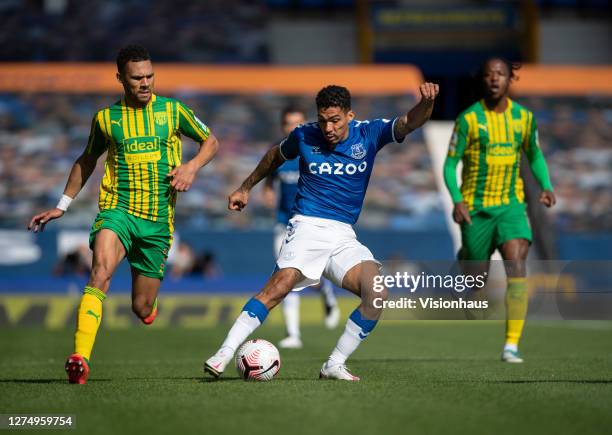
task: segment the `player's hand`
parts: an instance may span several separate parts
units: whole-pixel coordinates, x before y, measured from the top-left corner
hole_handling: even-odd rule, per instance
[[[33,230],[33,232],[44,231],[46,224],[50,221],[62,217],[65,212],[57,208],[53,208],[42,213],[35,215],[31,220],[28,226],[28,230]]]
[[[455,203],[453,211],[453,219],[456,223],[460,224],[466,222],[471,225],[472,222],[471,219],[468,208],[465,202],[462,201]]]
[[[432,104],[439,92],[439,85],[434,83],[426,82],[420,85],[419,89],[421,96],[421,101]]]
[[[242,190],[243,189],[238,189],[229,195],[228,202],[228,209],[230,210],[241,211],[247,204],[249,195],[248,191]]]
[[[189,162],[173,169],[167,176],[173,178],[170,184],[177,192],[184,192],[188,190],[191,186],[194,180],[198,170],[198,168],[190,162]]]
[[[539,202],[543,204],[547,207],[549,208],[555,205],[556,203],[556,198],[555,194],[551,191],[549,190],[545,190],[543,191],[542,191],[539,198]]]

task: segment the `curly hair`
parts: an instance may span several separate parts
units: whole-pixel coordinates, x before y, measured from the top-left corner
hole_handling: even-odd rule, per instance
[[[134,45],[128,45],[121,48],[118,53],[116,61],[119,73],[123,74],[126,64],[131,61],[136,62],[150,60],[151,58],[149,53],[147,49],[140,45],[132,44]]]
[[[334,85],[329,85],[319,91],[316,97],[317,110],[333,107],[339,107],[345,111],[351,109],[351,96],[349,90],[345,87]]]

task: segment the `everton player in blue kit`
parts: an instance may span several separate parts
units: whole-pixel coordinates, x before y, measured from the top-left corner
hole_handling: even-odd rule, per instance
[[[409,112],[392,120],[357,121],[351,108],[350,93],[345,87],[327,86],[318,93],[316,99],[318,122],[297,127],[279,146],[268,151],[251,175],[230,195],[228,208],[240,211],[247,205],[250,190],[260,181],[278,168],[284,161],[299,158],[300,174],[296,199],[285,239],[277,260],[276,270],[261,291],[247,302],[218,351],[205,362],[204,370],[216,377],[221,375],[238,347],[265,319],[272,308],[279,304],[290,291],[317,283],[322,275],[361,298],[361,303],[350,315],[344,331],[328,359],[320,369],[320,378],[359,381],[358,377],[350,373],[346,366],[346,360],[373,330],[383,310],[374,306],[373,298],[386,298],[386,290],[374,292],[373,281],[379,270],[380,264],[368,249],[358,241],[352,228],[360,213],[376,154],[389,142],[402,142],[407,134],[423,125],[430,117],[439,88],[435,83],[425,83],[420,86],[421,99]]]
[[[264,186],[264,197],[268,206],[277,208],[277,223],[274,229],[274,254],[276,259],[285,238],[288,221],[292,216],[291,212],[295,201],[299,176],[299,159],[285,161],[272,175],[266,178]],[[300,314],[300,301],[299,292],[295,291],[288,294],[283,301],[282,310],[287,332],[287,336],[278,343],[279,347],[284,348],[297,349],[302,348],[303,344],[301,338],[299,322]],[[319,286],[311,286],[322,293],[325,312],[325,324],[328,329],[333,329],[338,325],[340,313],[334,293],[333,286],[329,280],[323,278]],[[296,106],[290,106],[284,108],[281,113],[281,129],[285,137],[289,135],[295,128],[305,123],[305,112]],[[277,179],[279,187],[278,202],[274,186]]]

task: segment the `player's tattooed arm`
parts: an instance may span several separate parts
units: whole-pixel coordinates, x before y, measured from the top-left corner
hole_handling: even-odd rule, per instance
[[[422,126],[431,116],[434,105],[434,101],[439,92],[439,85],[433,83],[427,82],[420,85],[419,89],[420,93],[420,101],[406,114],[397,118],[394,125],[394,135],[397,140],[401,140],[411,132]]]
[[[249,193],[252,188],[264,178],[273,173],[285,160],[281,154],[279,146],[274,146],[265,154],[255,169],[244,181],[240,187],[229,196],[228,201],[228,208],[231,210],[235,210],[240,211],[247,205]]]

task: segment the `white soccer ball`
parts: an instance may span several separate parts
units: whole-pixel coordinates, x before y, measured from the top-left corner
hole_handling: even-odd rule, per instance
[[[240,376],[245,380],[270,381],[279,372],[281,363],[279,353],[276,347],[271,343],[262,339],[254,339],[244,342],[237,352],[235,359],[237,370]]]

